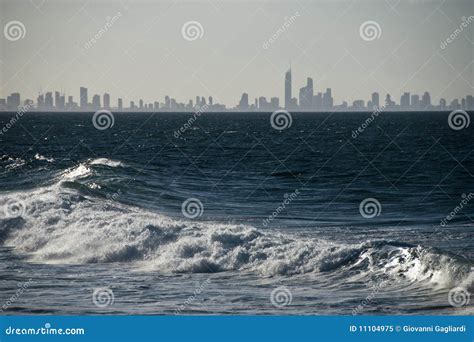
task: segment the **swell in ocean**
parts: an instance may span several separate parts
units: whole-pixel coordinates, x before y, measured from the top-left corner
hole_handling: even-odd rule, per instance
[[[10,217],[1,217],[0,234],[4,246],[9,246],[35,263],[58,264],[135,263],[138,269],[152,272],[171,273],[214,273],[234,271],[252,273],[260,277],[291,276],[306,273],[317,278],[320,273],[329,273],[343,281],[354,281],[368,277],[376,277],[379,281],[416,283],[441,288],[449,288],[455,285],[470,286],[470,262],[458,256],[433,248],[380,239],[353,244],[305,237],[295,233],[260,230],[249,225],[180,219],[134,206],[123,204],[111,196],[91,196],[91,190],[100,189],[100,184],[92,182],[85,185],[81,181],[107,168],[118,168],[127,167],[125,163],[104,158],[99,158],[86,161],[56,174],[52,184],[29,190],[0,194],[0,206],[11,209]]]

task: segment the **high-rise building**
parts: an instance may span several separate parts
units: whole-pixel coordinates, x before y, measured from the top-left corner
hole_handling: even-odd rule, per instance
[[[6,103],[8,109],[11,110],[18,110],[18,108],[20,105],[20,94],[18,93],[12,93],[11,95],[7,96]]]
[[[414,94],[414,95],[411,96],[411,108],[416,110],[420,109],[420,100],[419,95]]]
[[[39,94],[37,98],[37,107],[39,110],[43,110],[45,107],[44,96],[43,94]]]
[[[431,100],[429,92],[425,92],[422,97],[421,103],[424,110],[425,109],[429,109],[431,106]]]
[[[97,95],[97,94],[93,96],[92,101],[92,106],[93,110],[99,110],[101,106],[100,95]]]
[[[211,107],[213,104],[213,97],[211,96],[210,95],[208,99],[208,103]]]
[[[249,102],[248,95],[247,93],[243,93],[239,102],[238,107],[239,110],[247,110],[249,106]]]
[[[316,96],[315,94],[313,97],[313,108],[316,110],[320,110],[322,108],[323,104],[322,102],[323,96],[321,92],[318,92]]]
[[[390,94],[386,94],[385,103],[387,109],[393,109],[395,106],[395,102],[391,100],[391,96]]]
[[[88,89],[84,87],[80,87],[80,106],[83,110],[88,108]]]
[[[103,107],[106,109],[110,109],[110,95],[107,93],[106,92],[103,96]]]
[[[372,109],[370,110],[379,108],[380,104],[379,99],[379,93],[377,92],[373,92],[371,96],[371,100],[372,108],[368,108],[370,109]]]
[[[442,97],[439,101],[439,108],[442,110],[446,109],[446,100],[443,98]]]
[[[312,78],[307,78],[307,85],[304,87],[300,88],[299,97],[299,101],[300,109],[303,110],[310,110],[312,109],[313,89],[313,82]]]
[[[474,97],[471,95],[467,95],[466,98],[466,107],[469,111],[470,110],[474,109]]]
[[[45,95],[45,108],[48,110],[54,109],[53,98],[52,92],[47,92]]]
[[[404,92],[400,99],[400,105],[401,109],[409,109],[410,105],[410,93],[408,92]]]
[[[6,99],[2,98],[1,98],[0,101],[0,111],[3,111],[9,109],[7,108]]]
[[[332,91],[331,88],[327,88],[322,100],[323,108],[328,110],[332,109],[333,105]]]
[[[271,109],[274,110],[278,109],[279,107],[279,98],[277,97],[272,97],[270,101]]]
[[[118,98],[118,110],[122,110],[123,108],[123,102],[122,98]]]
[[[292,77],[291,68],[286,72],[285,77],[285,108],[288,109],[293,109],[291,108],[292,96]]]
[[[364,100],[355,100],[354,102],[353,100],[353,104],[352,106],[354,110],[364,110],[365,108],[365,104]]]

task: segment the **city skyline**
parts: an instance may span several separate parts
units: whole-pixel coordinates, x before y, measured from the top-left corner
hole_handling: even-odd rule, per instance
[[[142,99],[130,100],[128,106],[124,105],[124,98],[116,98],[116,106],[112,105],[110,93],[94,94],[89,98],[89,89],[83,86],[79,87],[79,102],[74,101],[74,95],[67,95],[58,91],[50,91],[39,94],[36,100],[28,99],[21,100],[21,94],[17,92],[11,94],[5,98],[0,98],[0,111],[33,111],[90,111],[105,110],[128,111],[182,111],[189,112],[198,111],[202,112],[211,111],[273,111],[281,109],[292,111],[306,111],[310,112],[348,110],[352,111],[395,110],[405,111],[414,110],[422,111],[437,110],[452,110],[461,109],[470,110],[474,109],[474,96],[467,94],[460,99],[455,98],[448,102],[445,98],[440,98],[437,103],[431,98],[430,92],[426,91],[421,95],[408,92],[403,93],[398,103],[387,93],[382,100],[381,95],[378,91],[371,92],[369,99],[357,99],[350,103],[344,100],[335,105],[331,87],[324,91],[315,92],[312,78],[307,76],[306,85],[298,89],[298,97],[293,95],[292,70],[290,66],[285,74],[284,83],[284,102],[280,106],[280,98],[276,96],[271,97],[259,96],[255,97],[253,103],[249,99],[249,93],[243,92],[237,104],[229,105],[214,102],[213,96],[204,96],[198,95],[186,102],[179,102],[175,99],[167,95],[163,96],[165,101],[161,102],[155,99],[150,102]]]
[[[405,90],[422,95],[427,89],[434,98],[450,99],[473,93],[473,42],[472,5],[471,1],[401,1],[391,5],[387,2],[367,1],[302,1],[297,3],[285,1],[275,3],[245,2],[241,3],[192,1],[175,3],[167,0],[152,2],[109,1],[93,4],[80,0],[64,3],[52,0],[35,2],[5,0],[1,2],[0,18],[4,32],[9,22],[21,22],[23,35],[13,39],[2,36],[0,40],[0,99],[18,91],[25,98],[36,99],[38,93],[56,89],[77,98],[77,88],[83,84],[96,93],[108,92],[123,100],[124,105],[135,99],[155,99],[157,94],[177,99],[194,99],[195,94],[212,95],[215,102],[235,105],[243,92],[268,97],[280,97],[280,105],[284,107],[284,91],[281,85],[290,60],[296,67],[292,77],[293,84],[305,84],[308,76],[312,77],[314,89],[334,89],[334,103],[368,100],[372,92],[389,93],[398,100]],[[363,34],[366,23],[372,23],[378,34],[372,37]],[[198,36],[187,36],[187,24],[198,30]],[[293,88],[293,96],[299,98],[299,88]]]

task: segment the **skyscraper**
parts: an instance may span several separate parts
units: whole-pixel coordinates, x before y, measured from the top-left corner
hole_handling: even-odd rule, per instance
[[[322,100],[324,109],[332,109],[333,105],[332,91],[331,88],[327,88]]]
[[[371,109],[379,108],[380,105],[379,100],[379,93],[377,92],[373,92],[371,96],[371,100],[372,108],[368,108]]]
[[[52,92],[47,92],[45,95],[45,108],[49,110],[52,109],[53,109],[54,105],[53,104],[53,97]]]
[[[247,93],[243,93],[239,102],[238,109],[243,110],[247,110],[249,106],[248,98],[248,94]]]
[[[431,100],[429,92],[425,92],[422,97],[421,103],[422,102],[423,109],[429,109],[427,108],[431,107]]]
[[[81,109],[87,109],[88,105],[88,92],[87,88],[83,87],[80,87],[80,105]]]
[[[107,93],[106,92],[103,96],[103,107],[106,109],[110,109],[110,95]]]
[[[20,94],[18,93],[13,93],[9,96],[7,96],[6,104],[9,110],[18,110],[18,108],[20,105]]]
[[[92,101],[92,106],[94,110],[99,110],[101,106],[100,103],[100,95],[97,95],[97,94],[93,96]]]
[[[122,98],[119,98],[118,101],[118,110],[122,110],[123,108],[123,102]]]
[[[304,87],[300,88],[299,97],[300,110],[308,110],[312,109],[313,88],[313,82],[312,78],[307,78],[307,85]]]
[[[400,105],[401,109],[409,109],[410,105],[410,93],[408,92],[404,92],[400,99]]]
[[[285,77],[285,108],[287,109],[291,109],[292,97],[292,79],[291,68],[286,72]]]
[[[414,94],[414,95],[411,96],[411,105],[412,109],[416,109],[415,110],[419,109],[420,105],[420,100],[419,95]]]

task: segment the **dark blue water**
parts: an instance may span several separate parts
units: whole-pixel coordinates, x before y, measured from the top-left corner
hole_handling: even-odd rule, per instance
[[[292,126],[280,131],[272,127],[269,113],[208,113],[196,118],[178,137],[176,133],[193,114],[163,113],[114,114],[114,126],[101,131],[93,126],[92,113],[27,113],[0,137],[0,246],[0,304],[8,302],[19,288],[24,289],[3,311],[10,313],[100,314],[107,313],[174,314],[178,313],[233,314],[334,314],[407,313],[452,314],[472,312],[470,302],[452,305],[453,289],[462,297],[472,291],[474,174],[473,127],[453,131],[448,124],[448,113],[383,113],[356,135],[352,132],[364,123],[371,113],[292,113]],[[94,305],[94,291],[106,289],[113,300],[103,307]],[[4,127],[13,115],[0,113],[0,127]]]

